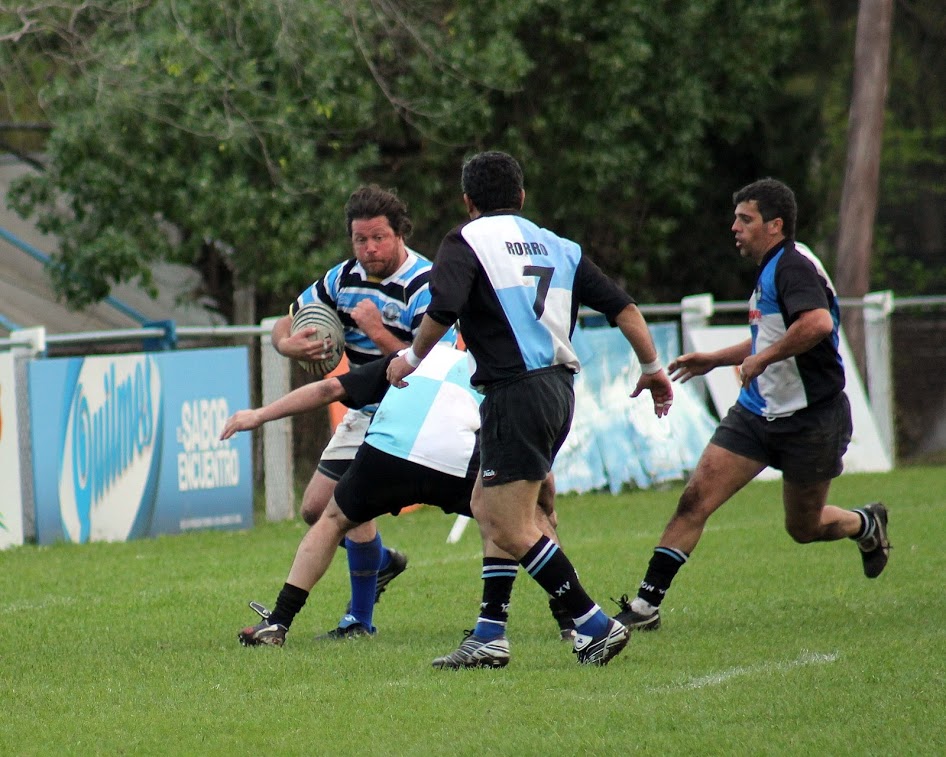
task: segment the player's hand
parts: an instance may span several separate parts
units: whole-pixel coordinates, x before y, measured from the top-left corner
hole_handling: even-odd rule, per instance
[[[225,440],[231,437],[236,433],[240,431],[252,430],[258,428],[263,422],[260,417],[259,410],[248,409],[239,411],[233,415],[227,420],[221,433],[220,439]]]
[[[673,402],[673,391],[670,379],[662,368],[659,372],[651,374],[642,374],[634,390],[630,396],[633,398],[638,396],[646,389],[650,390],[654,405],[655,415],[659,418],[666,416],[669,412]]]
[[[706,353],[688,353],[678,357],[667,365],[667,371],[673,381],[678,381],[685,383],[694,377],[704,375],[714,368],[715,364]]]
[[[761,375],[767,366],[757,355],[751,355],[742,362],[738,369],[739,380],[743,388],[749,388],[751,381]]]
[[[321,340],[314,340],[310,338],[319,331],[316,327],[308,327],[282,339],[279,343],[279,353],[288,358],[309,362],[321,361],[331,356],[334,345],[332,337],[326,337]]]
[[[407,362],[403,355],[398,355],[388,364],[386,375],[387,379],[392,386],[399,388],[403,388],[408,386],[408,382],[402,380],[416,369]]]
[[[374,302],[369,299],[361,299],[352,311],[351,315],[357,326],[370,338],[374,341],[374,336],[385,329],[381,313]]]

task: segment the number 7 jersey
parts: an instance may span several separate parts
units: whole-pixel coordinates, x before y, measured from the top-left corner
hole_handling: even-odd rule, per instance
[[[449,326],[459,319],[461,333],[478,366],[471,381],[478,386],[514,378],[527,372],[562,364],[576,373],[581,367],[571,342],[579,307],[585,305],[603,313],[613,325],[614,316],[634,301],[583,255],[579,245],[508,211],[485,214],[454,229],[442,241],[430,277],[431,300],[426,313],[437,322]]]

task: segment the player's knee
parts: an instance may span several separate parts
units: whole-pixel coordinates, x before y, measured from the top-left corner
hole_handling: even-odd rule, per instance
[[[315,524],[321,517],[326,508],[327,502],[322,499],[304,495],[302,501],[300,509],[300,516],[307,525],[311,526]]]
[[[796,522],[786,522],[785,527],[786,531],[795,542],[801,544],[807,544],[818,540],[820,535],[820,529],[819,524],[815,523],[811,524]]]
[[[691,482],[687,484],[678,502],[674,517],[676,518],[697,519],[705,520],[708,516],[709,512],[703,512],[707,509],[705,506],[704,500],[698,487]]]
[[[334,502],[325,508],[320,518],[329,522],[332,526],[340,535],[344,535],[364,524],[360,523],[356,523],[348,519],[341,510],[337,504]],[[374,536],[372,535],[365,540],[369,541]],[[355,541],[362,541],[360,538]]]

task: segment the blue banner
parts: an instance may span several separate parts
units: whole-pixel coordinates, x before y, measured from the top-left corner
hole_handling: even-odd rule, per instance
[[[647,488],[663,482],[683,479],[693,470],[716,425],[716,421],[688,384],[674,384],[674,402],[668,417],[655,417],[650,392],[645,392],[637,398],[629,398],[640,375],[640,367],[635,355],[619,330],[610,328],[576,328],[573,340],[582,368],[575,381],[576,409],[572,429],[554,464],[557,491],[579,493],[606,488],[615,494],[625,487]],[[677,323],[657,323],[649,326],[661,359],[665,365],[680,354]]]
[[[37,543],[119,541],[202,528],[246,528],[252,525],[252,463],[251,434],[242,434],[224,442],[218,440],[223,424],[233,411],[249,406],[247,348],[231,348],[41,360],[30,363],[29,379]]]

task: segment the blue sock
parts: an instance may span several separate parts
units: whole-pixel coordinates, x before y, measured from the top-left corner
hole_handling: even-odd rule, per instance
[[[379,534],[372,541],[363,543],[355,542],[346,537],[345,542],[348,559],[351,587],[351,607],[348,615],[353,616],[353,620],[346,616],[341,625],[346,626],[358,621],[371,630],[375,600],[378,568],[381,562],[382,542]]]
[[[391,562],[391,553],[389,549],[385,548],[379,542],[379,546],[381,546],[381,561],[378,568],[379,571],[382,571],[388,568]],[[378,536],[380,537],[380,533]]]
[[[478,638],[485,640],[491,640],[505,636],[505,623],[479,618],[472,633]]]
[[[593,636],[603,634],[608,626],[609,618],[599,606],[595,605],[595,611],[582,618],[576,619],[576,632],[585,635]]]

